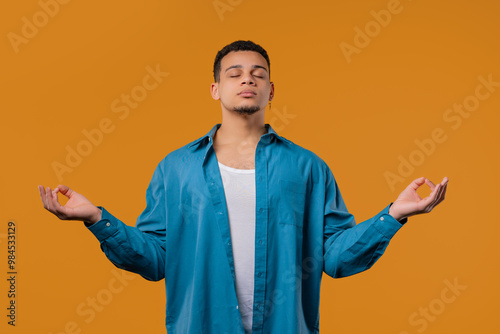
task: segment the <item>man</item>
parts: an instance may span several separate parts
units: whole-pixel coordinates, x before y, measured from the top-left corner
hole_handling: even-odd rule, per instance
[[[331,171],[324,161],[313,153],[280,136],[264,121],[265,107],[274,97],[274,85],[270,80],[270,61],[265,49],[250,41],[236,41],[219,50],[214,63],[214,82],[211,86],[212,97],[221,102],[222,123],[216,125],[204,136],[168,154],[157,166],[146,193],[147,206],[137,220],[135,228],[124,224],[105,209],[94,205],[83,196],[63,185],[53,190],[39,186],[44,207],[62,220],[81,220],[98,239],[105,254],[117,267],[137,273],[149,280],[165,279],[167,299],[166,326],[168,333],[318,333],[320,285],[323,272],[333,277],[345,277],[369,269],[385,250],[390,240],[410,216],[429,212],[444,199],[448,180],[446,176],[437,186],[424,177],[415,180],[391,203],[371,219],[356,225],[354,218],[347,210]],[[425,183],[431,188],[431,194],[422,200],[415,190]],[[58,192],[70,198],[64,207],[59,205],[57,197]]]

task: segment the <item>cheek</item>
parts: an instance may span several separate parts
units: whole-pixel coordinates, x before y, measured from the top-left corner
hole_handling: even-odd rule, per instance
[[[219,91],[219,95],[221,99],[223,99],[227,100],[231,98],[231,94],[230,94],[226,91]]]
[[[263,90],[262,95],[261,97],[265,100],[268,100],[270,96],[271,91],[270,87],[269,89]]]
[[[230,96],[231,89],[227,87],[221,86],[220,86],[218,90],[219,96],[222,97],[226,97],[226,99],[229,95]]]

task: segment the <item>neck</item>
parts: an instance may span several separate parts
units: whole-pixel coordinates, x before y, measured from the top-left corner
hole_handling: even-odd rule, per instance
[[[214,144],[217,143],[217,145],[245,146],[249,145],[256,146],[263,134],[267,133],[264,120],[264,113],[258,112],[252,115],[240,115],[234,112],[223,112],[223,119],[221,124],[214,137]]]

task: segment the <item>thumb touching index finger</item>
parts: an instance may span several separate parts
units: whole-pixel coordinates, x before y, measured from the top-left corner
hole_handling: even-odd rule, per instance
[[[69,198],[73,192],[68,186],[64,185],[58,185],[55,190],[60,192],[65,196]]]

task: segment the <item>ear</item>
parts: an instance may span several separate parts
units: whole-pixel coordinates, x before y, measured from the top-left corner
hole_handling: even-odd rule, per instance
[[[211,86],[211,94],[213,99],[215,100],[219,100],[220,98],[218,90],[218,83],[212,83]]]
[[[270,89],[269,102],[270,100],[271,102],[274,97],[274,83],[272,82],[270,82]]]

